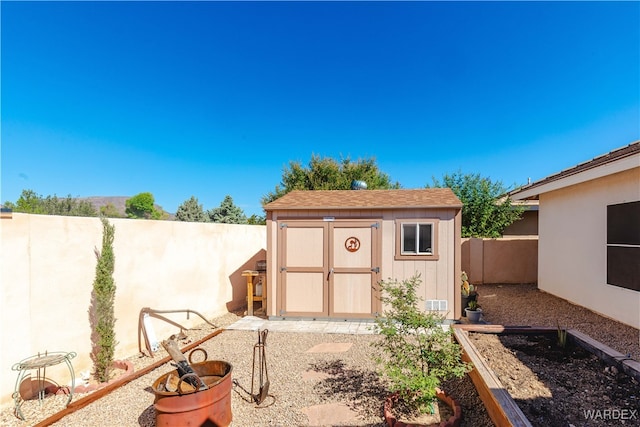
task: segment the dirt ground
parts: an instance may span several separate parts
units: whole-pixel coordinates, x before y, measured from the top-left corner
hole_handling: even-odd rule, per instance
[[[598,357],[568,342],[564,348],[558,344],[557,335],[507,335],[499,336],[491,334],[470,333],[469,337],[533,426],[548,427],[630,425],[640,425],[640,384],[615,368],[606,366]]]

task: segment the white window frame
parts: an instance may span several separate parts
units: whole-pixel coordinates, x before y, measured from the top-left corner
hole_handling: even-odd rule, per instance
[[[399,260],[404,259],[410,259],[414,260],[418,259],[431,260],[438,260],[438,219],[404,219],[396,221],[396,248],[395,259]],[[419,252],[420,227],[425,225],[431,226],[431,239],[430,252]],[[416,232],[416,247],[415,251],[407,251],[404,249],[405,239],[405,227],[410,227],[414,225]]]

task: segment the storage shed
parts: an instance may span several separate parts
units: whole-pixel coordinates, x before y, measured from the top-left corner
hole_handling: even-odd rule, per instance
[[[267,231],[267,315],[271,318],[370,319],[382,311],[376,284],[389,278],[403,280],[419,274],[421,281],[419,295],[424,301],[424,309],[437,311],[453,320],[460,311],[459,281],[461,265],[461,202],[450,189],[445,188],[410,190],[347,190],[293,191],[265,206]]]

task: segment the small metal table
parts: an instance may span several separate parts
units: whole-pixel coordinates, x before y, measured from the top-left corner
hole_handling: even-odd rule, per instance
[[[45,390],[46,368],[65,362],[68,368],[71,376],[71,385],[75,384],[75,374],[71,361],[77,354],[74,352],[46,352],[43,354],[39,353],[23,360],[13,365],[11,370],[18,371],[18,375],[13,396],[16,414],[21,420],[26,420],[20,408],[23,402],[19,390],[20,385],[29,370],[37,370],[38,399],[41,405],[47,391]],[[71,402],[73,395],[73,386],[69,388],[69,395],[66,406]]]

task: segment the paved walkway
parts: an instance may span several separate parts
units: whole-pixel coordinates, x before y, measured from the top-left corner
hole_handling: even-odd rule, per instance
[[[373,334],[374,321],[363,321],[355,320],[351,321],[315,320],[270,320],[254,316],[246,316],[224,329],[229,330],[247,330],[254,331],[267,329],[271,332],[275,331],[286,332],[319,333],[350,334]]]

